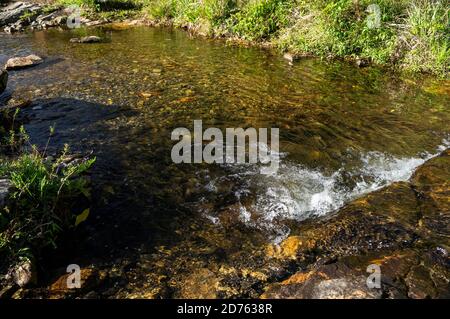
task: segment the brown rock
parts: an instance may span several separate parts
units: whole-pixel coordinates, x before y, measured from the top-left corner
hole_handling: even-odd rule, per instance
[[[422,265],[418,265],[411,268],[411,270],[405,279],[405,282],[408,287],[408,297],[416,299],[423,299],[429,297],[434,297],[435,293],[434,285],[431,279],[429,269],[428,269]]]
[[[287,60],[291,63],[296,61],[299,60],[300,56],[296,54],[288,52],[286,52],[285,54],[284,52],[283,58]]]
[[[411,179],[411,182],[420,200],[420,213],[421,217],[419,221],[418,225],[428,238],[442,245],[450,247],[450,150],[446,150],[440,155],[428,161],[416,170]]]
[[[66,292],[79,290],[82,291],[91,290],[99,284],[105,279],[105,274],[100,272],[95,269],[89,268],[82,268],[81,271],[81,288],[77,289],[78,288],[68,288],[67,281],[70,274],[65,274],[60,277],[51,285],[49,289],[51,294],[66,293]]]
[[[30,56],[12,58],[7,61],[5,66],[7,70],[21,69],[22,68],[34,66],[39,64],[43,62],[43,59],[35,55],[28,55]]]
[[[376,251],[388,248],[393,249],[402,247],[415,240],[416,224],[419,218],[418,206],[415,193],[407,183],[396,183],[388,187],[372,193],[350,203],[344,207],[335,215],[321,219],[304,221],[297,232],[301,237],[301,243],[296,246],[292,242],[284,248],[285,252],[280,255],[289,255],[287,247],[292,251],[298,249],[297,255],[313,253],[318,250],[322,256],[334,257],[351,255],[371,251]]]
[[[20,287],[25,287],[29,285],[29,284],[33,284],[37,282],[36,272],[33,265],[30,261],[23,261],[11,268],[7,276],[9,278],[11,278],[14,283]]]
[[[261,297],[264,299],[350,299],[372,299],[381,297],[381,289],[369,289],[366,283],[367,276],[354,271],[341,263],[334,263],[336,264],[325,265],[318,268],[318,269],[307,272],[301,272],[297,273],[281,283],[270,286]]]
[[[217,290],[219,282],[215,274],[211,271],[205,268],[203,268],[192,274],[184,281],[180,292],[181,298],[192,299],[213,299],[217,298]]]
[[[280,259],[297,259],[297,253],[301,250],[309,249],[314,247],[315,243],[315,239],[304,239],[300,236],[290,236],[283,241],[280,245],[272,245],[272,244],[267,247],[267,256]]]

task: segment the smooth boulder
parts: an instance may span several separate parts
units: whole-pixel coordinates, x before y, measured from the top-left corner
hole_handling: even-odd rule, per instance
[[[101,38],[97,36],[85,36],[87,37],[75,38],[70,39],[70,42],[75,43],[97,43],[102,41],[102,38]]]
[[[7,61],[5,66],[7,70],[13,70],[37,65],[43,62],[43,59],[36,55],[28,55],[30,56],[21,57],[17,57],[11,58]]]

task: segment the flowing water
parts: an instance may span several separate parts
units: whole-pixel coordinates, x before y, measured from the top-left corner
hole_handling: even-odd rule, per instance
[[[396,181],[407,180],[416,167],[448,145],[450,130],[450,82],[423,77],[402,77],[374,67],[359,69],[345,62],[305,59],[291,65],[271,51],[227,45],[223,42],[189,37],[186,32],[142,27],[123,29],[104,27],[93,30],[60,31],[54,30],[14,36],[0,35],[0,61],[14,55],[40,54],[46,62],[34,68],[10,72],[10,88],[14,101],[31,99],[33,103],[28,116],[34,119],[27,127],[35,144],[45,144],[49,125],[56,125],[56,134],[51,143],[56,147],[68,142],[75,150],[93,150],[98,159],[93,172],[94,192],[94,207],[85,228],[87,239],[78,245],[87,262],[106,259],[120,251],[152,251],[153,247],[170,246],[183,241],[192,229],[222,233],[222,240],[258,242],[279,242],[291,232],[296,222],[331,213],[352,199]],[[193,128],[193,120],[203,119],[203,127],[280,128],[280,168],[277,175],[260,175],[258,165],[173,164],[170,157],[172,130],[177,127]],[[105,43],[81,45],[68,42],[71,37],[95,33],[108,39]]]

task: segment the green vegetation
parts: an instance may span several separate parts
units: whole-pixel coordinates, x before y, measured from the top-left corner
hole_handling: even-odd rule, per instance
[[[68,145],[56,159],[46,155],[46,149],[40,152],[31,143],[22,125],[16,130],[12,129],[17,125],[15,118],[18,112],[14,112],[12,117],[2,113],[2,148],[11,150],[13,155],[7,158],[0,159],[0,178],[9,180],[11,184],[10,192],[5,207],[0,210],[0,269],[25,258],[30,259],[39,256],[41,250],[47,247],[56,245],[58,235],[64,230],[74,227],[77,223],[77,216],[86,212],[80,211],[85,203],[85,209],[89,205],[89,181],[84,174],[94,163],[95,159],[83,159],[73,160],[69,154]],[[50,129],[49,142],[54,130]]]
[[[132,1],[120,0],[111,1],[106,3],[117,3],[114,7],[128,13],[131,8],[140,9],[148,18],[156,22],[173,24],[212,36],[225,36],[251,41],[266,41],[283,51],[290,51],[295,54],[328,57],[353,58],[366,59],[378,64],[388,65],[408,70],[431,73],[446,76],[449,70],[449,34],[449,0],[136,0]],[[103,9],[99,0],[58,0],[64,4],[75,3],[99,11],[109,10],[107,4]],[[128,1],[132,6],[124,6]],[[122,13],[123,17],[130,15]]]
[[[289,21],[289,14],[292,6],[292,2],[283,0],[269,0],[265,1],[252,1],[250,2],[232,16],[229,22],[230,30],[237,35],[247,40],[260,40],[274,37],[278,34],[279,30],[287,26]]]

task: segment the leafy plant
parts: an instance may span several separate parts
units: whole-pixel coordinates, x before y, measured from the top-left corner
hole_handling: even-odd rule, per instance
[[[49,246],[55,246],[59,234],[65,229],[74,227],[77,215],[81,213],[79,205],[80,201],[89,202],[89,181],[84,174],[94,163],[96,158],[72,160],[69,154],[69,148],[67,144],[56,160],[46,156],[46,149],[40,153],[35,146],[30,145],[30,151],[24,153],[12,160],[0,159],[0,176],[11,181],[11,188],[7,205],[0,213],[0,260],[9,261],[24,257],[29,257],[43,248]],[[23,136],[23,141],[30,142],[22,126],[19,133]],[[18,143],[16,139],[11,139],[14,143]],[[49,139],[54,132],[52,128]]]
[[[232,16],[229,21],[232,31],[243,38],[249,40],[257,40],[266,39],[275,34],[288,23],[288,16],[289,10],[292,4],[291,1],[281,0],[255,0],[249,2],[243,9]]]

